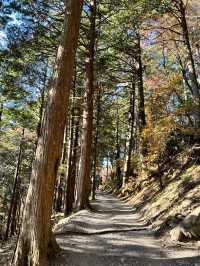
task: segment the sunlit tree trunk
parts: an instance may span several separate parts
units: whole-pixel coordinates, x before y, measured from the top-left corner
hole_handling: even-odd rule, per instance
[[[195,114],[196,124],[199,128],[200,126],[200,86],[198,81],[198,77],[195,64],[194,58],[192,50],[190,38],[189,34],[187,21],[186,16],[186,7],[182,0],[179,0],[177,6],[178,4],[179,11],[181,15],[181,25],[184,39],[188,52],[188,57],[190,61],[191,66],[192,78],[191,77],[192,83],[192,89],[194,97],[194,99],[198,107],[198,112],[199,113]]]
[[[93,119],[93,108],[94,86],[94,55],[95,51],[96,27],[96,1],[90,0],[90,29],[89,33],[90,37],[89,46],[85,62],[86,77],[86,81],[85,86],[86,86],[85,97],[85,104],[83,114],[83,129],[82,133],[81,154],[80,163],[79,184],[76,207],[77,209],[81,209],[89,207],[90,183],[90,174],[92,143]]]
[[[12,265],[19,266],[45,266],[49,265],[49,259],[59,249],[51,230],[51,217],[55,184],[57,172],[61,155],[66,116],[68,108],[69,96],[72,85],[74,66],[74,61],[77,44],[82,5],[82,1],[78,0],[68,0],[66,4],[64,31],[61,43],[58,49],[57,57],[52,84],[48,97],[47,105],[41,127],[41,134],[38,143],[35,158],[33,163],[31,179],[27,195],[21,230],[12,263]]]

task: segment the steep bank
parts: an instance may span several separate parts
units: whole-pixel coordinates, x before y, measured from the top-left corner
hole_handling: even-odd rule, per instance
[[[200,238],[200,166],[199,162],[200,156],[199,151],[200,151],[199,147],[196,146],[186,149],[169,160],[165,165],[161,175],[157,172],[151,173],[149,171],[136,178],[129,178],[129,181],[124,188],[120,189],[120,191],[114,190],[121,198],[135,207],[142,215],[147,223],[150,224],[156,235],[175,241],[187,242],[192,240],[197,242]],[[160,178],[163,184],[163,189],[160,188]]]

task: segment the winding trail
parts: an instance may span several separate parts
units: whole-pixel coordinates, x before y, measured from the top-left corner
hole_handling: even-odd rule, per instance
[[[70,217],[65,227],[65,233],[57,234],[57,240],[63,250],[60,255],[52,265],[57,266],[117,266],[148,265],[181,265],[200,266],[200,254],[198,250],[192,249],[185,249],[182,247],[164,247],[159,239],[155,239],[152,233],[139,216],[131,207],[110,195],[103,193],[98,193],[96,202],[92,204],[96,212],[82,211]]]

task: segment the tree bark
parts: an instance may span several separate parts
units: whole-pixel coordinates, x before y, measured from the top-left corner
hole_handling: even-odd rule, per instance
[[[45,103],[45,94],[47,79],[48,64],[47,62],[46,68],[45,75],[44,73],[43,86],[41,92],[41,99],[39,111],[39,119],[37,127],[37,136],[38,138],[36,139],[39,139],[41,131],[42,120],[44,111]]]
[[[36,151],[35,159],[33,163],[31,179],[26,200],[21,231],[18,240],[17,245],[13,259],[12,265],[19,266],[45,266],[49,265],[49,257],[55,254],[58,249],[57,244],[51,230],[51,217],[55,184],[58,166],[61,155],[66,116],[68,106],[70,90],[72,86],[75,54],[77,45],[82,5],[82,0],[68,0],[66,4],[64,31],[61,43],[58,49],[57,58],[55,66],[54,76],[52,82],[52,86],[49,92],[47,105],[41,127],[41,132]]]
[[[70,168],[68,172],[67,187],[65,198],[65,213],[64,211],[65,217],[71,213],[73,209],[73,204],[75,200],[75,187],[77,172],[78,151],[79,138],[80,124],[80,122],[81,110],[82,109],[78,108],[77,113],[77,121],[75,122],[74,137],[73,145],[72,150],[72,155]]]
[[[140,40],[140,36],[138,33],[138,62],[139,66],[138,73],[138,87],[139,105],[139,111],[138,115],[139,121],[139,127],[141,131],[145,126],[146,124],[145,110],[144,101],[145,103],[144,97],[144,93],[143,76],[143,68],[142,57],[142,53]]]
[[[15,233],[16,225],[16,216],[17,212],[19,195],[20,183],[20,172],[22,157],[23,146],[24,140],[24,129],[23,127],[22,135],[19,147],[19,151],[18,155],[16,168],[15,175],[14,183],[11,201],[8,216],[7,225],[5,235],[5,240],[7,240],[9,236],[11,236]]]
[[[135,81],[132,81],[132,85],[130,99],[130,132],[129,139],[128,150],[128,154],[126,170],[126,177],[125,182],[127,182],[129,177],[131,174],[131,158],[133,149],[134,141],[133,137],[134,133],[135,115]]]
[[[190,60],[192,71],[192,85],[193,83],[192,89],[195,99],[194,99],[198,107],[198,113],[196,116],[196,123],[199,128],[200,126],[200,87],[199,85],[197,73],[194,59],[189,35],[188,26],[186,18],[186,8],[182,0],[180,0],[179,3],[179,9],[181,16],[181,25],[184,39],[186,47],[187,47],[189,60]]]
[[[94,154],[93,163],[94,161],[93,170],[93,175],[92,192],[92,197],[93,201],[95,199],[96,183],[96,176],[97,160],[97,150],[99,134],[100,115],[101,109],[101,89],[99,86],[98,90],[97,101],[97,106],[96,123],[96,128],[94,144],[94,148],[93,150]]]
[[[120,162],[120,155],[121,153],[119,139],[119,110],[117,106],[117,110],[116,125],[116,157],[115,155],[116,163],[116,172],[118,187],[121,187],[122,185],[121,169]]]
[[[96,29],[96,0],[90,0],[90,29],[89,33],[90,37],[88,51],[86,57],[85,63],[86,75],[86,80],[85,105],[83,115],[83,128],[81,149],[80,168],[79,185],[77,193],[77,197],[76,208],[78,209],[82,209],[90,207],[89,203],[90,187],[90,165],[92,145],[93,118],[93,108],[94,86],[94,55],[95,51]]]
[[[68,170],[66,175],[67,177],[66,183],[65,198],[65,206],[64,213],[65,217],[72,212],[72,207],[74,199],[74,194],[75,180],[73,176],[72,175],[72,163],[73,151],[74,141],[74,137],[75,131],[74,133],[75,119],[75,102],[74,104],[76,94],[75,91],[75,83],[74,85],[73,100],[71,112],[71,122],[70,141],[69,155],[68,164]]]

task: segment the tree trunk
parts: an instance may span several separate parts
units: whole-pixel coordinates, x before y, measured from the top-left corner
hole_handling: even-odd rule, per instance
[[[65,182],[65,175],[63,170],[61,173],[58,173],[55,190],[54,201],[54,208],[55,212],[61,212],[63,207],[64,201]],[[70,127],[70,120],[69,122],[70,116],[67,116],[67,120],[66,124],[69,126],[65,127],[63,144],[62,149],[62,154],[60,162],[60,164],[62,167],[62,169],[67,169],[68,161],[68,153],[67,149],[68,141],[68,130]]]
[[[41,131],[42,120],[44,111],[45,103],[45,92],[47,80],[48,62],[46,66],[46,71],[44,76],[43,85],[41,92],[41,99],[39,111],[39,119],[37,127],[37,136],[38,138],[36,139],[39,139]]]
[[[86,73],[86,80],[85,105],[83,115],[83,128],[81,150],[80,166],[79,183],[79,187],[77,193],[77,199],[76,208],[81,209],[88,208],[89,206],[90,184],[90,165],[92,145],[93,118],[93,107],[94,85],[94,60],[96,32],[96,0],[90,0],[90,29],[89,34],[90,36],[88,52],[85,63]]]
[[[200,127],[200,88],[198,80],[198,78],[196,70],[195,63],[192,50],[188,28],[186,17],[186,8],[182,0],[179,3],[179,8],[181,16],[181,25],[183,33],[183,35],[188,52],[188,56],[191,64],[192,74],[192,85],[193,83],[192,89],[195,99],[194,99],[198,107],[198,113],[195,115],[196,121],[197,126]]]
[[[22,154],[24,139],[24,130],[23,128],[19,149],[15,174],[14,184],[13,188],[12,197],[9,210],[7,224],[5,236],[5,240],[7,240],[9,236],[11,236],[15,233],[16,223],[16,216],[17,212],[20,186],[20,171],[22,158]]]
[[[70,168],[68,172],[67,187],[65,198],[65,213],[64,211],[65,217],[71,213],[73,209],[73,204],[75,200],[75,187],[77,171],[77,166],[78,152],[79,136],[80,122],[81,110],[82,109],[78,108],[79,109],[77,113],[77,120],[75,124],[74,134],[74,138],[72,150],[72,154]]]
[[[118,107],[117,107],[116,128],[116,157],[115,155],[116,163],[116,169],[117,183],[118,187],[121,187],[122,185],[121,168],[120,163],[120,155],[121,153],[119,139],[119,111]]]
[[[97,107],[96,124],[96,131],[94,144],[94,148],[93,150],[94,154],[93,163],[94,161],[93,170],[93,175],[92,192],[92,197],[93,201],[95,199],[96,183],[96,175],[97,159],[97,149],[99,134],[100,115],[101,109],[101,88],[98,88],[97,103]]]
[[[64,175],[65,174],[61,173],[59,174],[58,175],[57,180],[56,184],[57,183],[55,192],[54,207],[55,212],[62,212],[63,201],[64,187]]]
[[[129,137],[128,150],[128,154],[126,170],[126,177],[125,182],[127,182],[129,177],[131,174],[131,159],[132,153],[134,142],[133,136],[134,134],[135,115],[135,83],[136,82],[132,81],[132,86],[130,98],[130,132]]]
[[[71,114],[71,122],[70,141],[69,153],[68,166],[68,170],[66,175],[67,177],[65,195],[65,206],[64,213],[65,217],[72,212],[72,207],[74,199],[74,194],[75,180],[71,173],[72,171],[72,159],[73,155],[74,139],[74,135],[75,117],[75,102],[74,104],[76,94],[75,91],[75,83],[74,85],[73,100]]]
[[[49,257],[55,254],[59,250],[51,230],[51,217],[55,184],[58,166],[61,155],[66,116],[68,106],[70,90],[72,86],[75,54],[78,40],[78,36],[82,5],[82,0],[68,0],[66,4],[64,32],[61,44],[58,49],[57,57],[52,85],[48,97],[47,105],[41,127],[41,132],[36,151],[35,159],[33,163],[31,179],[26,200],[21,231],[18,240],[17,245],[13,259],[12,265],[19,266],[45,266],[49,265]]]
[[[138,33],[138,62],[139,66],[138,73],[138,87],[139,105],[139,111],[138,115],[139,121],[139,129],[141,130],[145,127],[146,123],[145,113],[144,98],[144,93],[143,76],[143,69],[142,56],[142,52],[141,48],[140,37]]]

